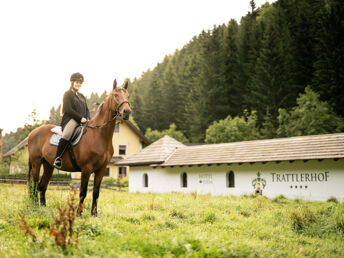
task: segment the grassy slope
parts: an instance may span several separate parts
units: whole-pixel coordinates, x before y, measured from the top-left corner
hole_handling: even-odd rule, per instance
[[[99,216],[95,218],[90,216],[90,208],[92,193],[88,192],[85,215],[77,220],[77,225],[85,224],[84,229],[79,238],[79,246],[69,247],[65,250],[55,246],[47,232],[58,205],[64,205],[68,192],[59,190],[55,186],[47,190],[47,208],[32,207],[27,199],[27,191],[25,186],[0,185],[0,257],[20,257],[29,256],[50,257],[73,256],[77,257],[96,256],[114,257],[161,256],[208,256],[212,257],[283,256],[325,256],[344,257],[344,229],[341,224],[344,220],[344,205],[328,202],[308,202],[278,198],[272,200],[262,197],[219,197],[191,194],[132,194],[102,189],[98,206]],[[28,222],[39,239],[39,243],[35,243],[19,229],[18,212],[24,213]]]

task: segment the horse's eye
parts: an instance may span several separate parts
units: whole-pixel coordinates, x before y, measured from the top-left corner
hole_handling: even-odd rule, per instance
[[[115,97],[118,98],[118,94],[114,94]]]

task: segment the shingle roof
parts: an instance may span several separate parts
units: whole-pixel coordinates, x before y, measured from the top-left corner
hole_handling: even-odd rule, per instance
[[[116,162],[116,165],[129,165],[134,166],[152,164],[160,164],[167,160],[169,156],[175,152],[177,148],[183,148],[186,146],[167,135],[160,139],[150,145],[139,152],[124,160]]]
[[[10,150],[5,154],[4,153],[3,158],[5,158],[9,157],[17,151],[22,149],[27,146],[28,141],[28,137],[27,137],[23,140],[17,145]]]
[[[274,161],[302,160],[340,158],[344,158],[344,133],[338,133],[332,134],[305,136],[264,140],[258,140],[218,144],[210,144],[195,146],[180,146],[172,153],[162,162],[164,155],[160,156],[159,162],[149,163],[150,160],[154,160],[153,156],[161,152],[160,145],[154,145],[159,142],[154,143],[150,146],[154,146],[154,152],[146,151],[147,148],[128,159],[122,161],[130,166],[137,163],[144,156],[145,164],[155,166],[199,165],[208,164],[220,164],[243,163],[263,162]],[[145,151],[144,155],[141,155]]]

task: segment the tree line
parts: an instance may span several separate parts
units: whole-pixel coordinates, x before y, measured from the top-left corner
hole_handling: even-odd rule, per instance
[[[250,0],[251,9],[238,23],[232,19],[226,24],[214,26],[212,30],[203,31],[171,55],[166,56],[154,69],[145,71],[141,77],[133,80],[130,87],[130,101],[135,122],[148,139],[155,140],[167,133],[183,142],[205,142],[209,143],[281,137],[343,131],[344,101],[344,8],[341,0],[279,0],[271,4],[267,3],[257,8],[255,2]],[[44,122],[36,120],[28,123],[3,137],[3,154],[27,137],[30,131]],[[108,95],[106,91],[102,94],[93,93],[86,99],[90,111]],[[49,122],[59,123],[61,119],[61,105],[50,110]],[[34,110],[31,120],[36,117]]]
[[[344,45],[343,41],[344,29],[344,6],[340,0],[279,0],[271,4],[267,3],[257,8],[254,1],[250,1],[251,11],[241,18],[240,25],[233,19],[226,24],[214,26],[212,30],[203,31],[180,49],[169,55],[153,69],[144,72],[140,78],[135,78],[131,86],[131,104],[135,121],[143,132],[167,131],[172,123],[191,142],[205,142],[207,130],[213,123],[230,117],[244,119],[246,123],[253,114],[258,138],[270,138],[288,136],[292,130],[285,128],[291,123],[285,123],[282,130],[282,117],[286,118],[288,113],[291,122],[298,117],[292,117],[289,113],[298,106],[297,100],[301,94],[318,94],[318,103],[327,103],[329,112],[339,117],[338,124],[326,131],[320,130],[320,133],[330,133],[342,130],[340,124],[344,115],[344,85]],[[317,133],[306,130],[308,134]],[[308,93],[304,90],[309,87]]]
[[[49,124],[54,124],[59,125],[62,119],[61,106],[60,104],[57,108],[53,107],[50,110],[49,119],[46,121],[40,121],[37,117],[37,111],[34,109],[29,116],[24,126],[19,128],[14,132],[6,133],[3,138],[3,144],[2,153],[5,154],[10,150],[17,145],[28,136],[31,131],[40,126],[46,123]],[[108,94],[105,90],[102,94],[95,93],[91,93],[91,95],[86,97],[86,101],[91,113],[97,110],[98,105],[103,102]],[[62,101],[62,96],[61,99]]]

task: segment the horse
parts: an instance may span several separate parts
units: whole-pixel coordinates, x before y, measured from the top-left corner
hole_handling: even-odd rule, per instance
[[[114,152],[112,141],[116,120],[128,120],[131,113],[131,109],[129,103],[128,82],[125,82],[121,87],[117,87],[117,81],[114,79],[113,89],[99,108],[94,118],[88,122],[85,133],[78,144],[73,147],[74,154],[81,171],[77,171],[73,165],[66,151],[62,157],[62,166],[61,170],[71,172],[81,172],[80,197],[77,214],[81,216],[83,209],[83,203],[86,198],[89,180],[92,173],[94,173],[93,198],[91,212],[92,216],[97,216],[97,201],[99,196],[100,186],[108,163],[112,157]],[[46,201],[45,194],[54,169],[53,164],[55,158],[57,147],[50,144],[49,141],[53,133],[50,131],[55,125],[42,125],[31,132],[28,137],[29,166],[28,181],[31,197],[38,204],[38,194],[37,189],[40,193],[40,202],[41,206],[46,206]],[[44,169],[40,182],[39,179],[40,169],[42,164]],[[33,182],[31,181],[31,173],[33,178]]]

